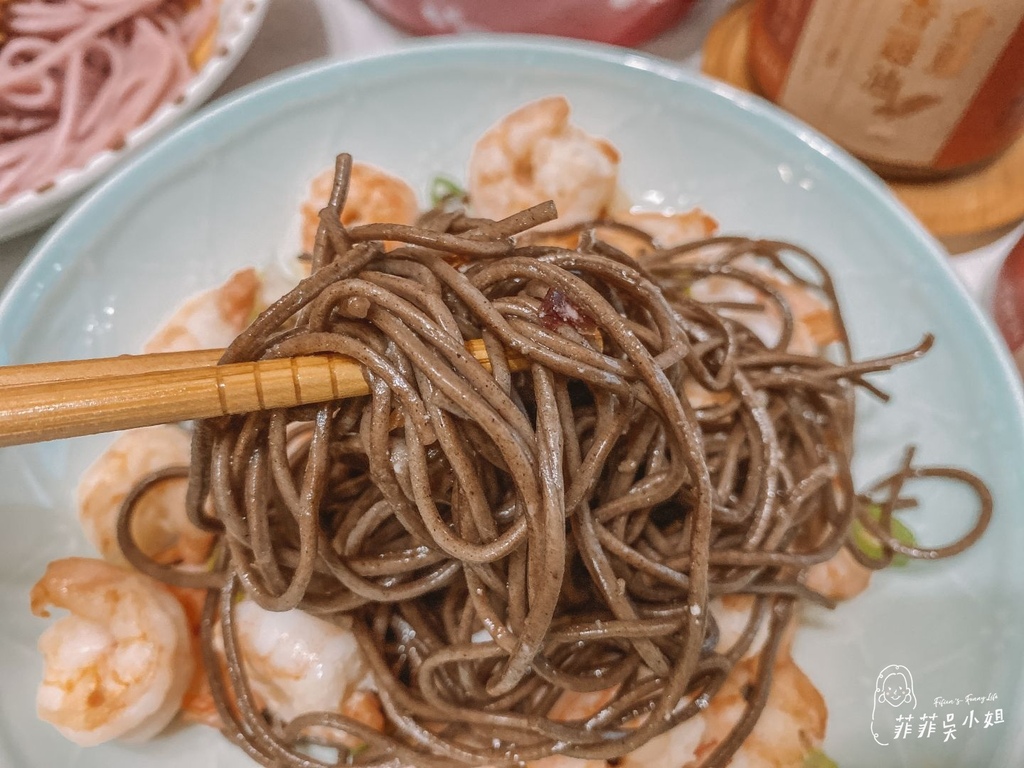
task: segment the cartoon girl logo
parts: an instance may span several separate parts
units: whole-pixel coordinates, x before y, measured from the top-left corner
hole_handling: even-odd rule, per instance
[[[871,730],[874,740],[880,745],[888,745],[889,740],[882,740],[880,734],[885,734],[887,728],[891,735],[899,723],[898,717],[910,710],[916,709],[917,701],[914,691],[912,674],[905,666],[895,664],[884,667],[877,677],[873,700]]]

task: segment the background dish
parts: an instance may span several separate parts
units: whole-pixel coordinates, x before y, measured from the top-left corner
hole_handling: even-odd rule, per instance
[[[122,148],[98,153],[82,168],[66,170],[59,174],[54,184],[42,192],[30,191],[19,194],[6,203],[0,205],[0,242],[43,224],[59,215],[79,195],[100,179],[117,163],[132,154],[153,138],[185,117],[211,96],[229,75],[251,44],[266,14],[269,0],[223,0],[220,11],[220,23],[212,56],[186,87],[182,99],[161,105],[146,122],[129,132]]]
[[[938,334],[937,346],[924,360],[878,379],[895,397],[884,413],[865,400],[858,439],[857,476],[865,484],[892,468],[907,441],[920,444],[920,461],[959,464],[983,476],[997,499],[997,517],[981,543],[954,560],[880,573],[868,593],[832,613],[809,611],[794,654],[828,701],[830,713],[826,750],[840,765],[1003,766],[1021,764],[1023,617],[1018,609],[1024,589],[1024,529],[1013,517],[1024,501],[1024,402],[1007,356],[946,265],[936,245],[882,187],[845,153],[760,100],[621,50],[518,39],[490,38],[416,46],[387,57],[322,65],[266,83],[212,109],[144,153],[82,201],[46,238],[0,300],[0,363],[116,354],[139,349],[146,335],[181,299],[245,264],[264,264],[279,255],[308,181],[341,149],[404,176],[423,196],[434,173],[462,176],[472,141],[497,118],[530,98],[559,92],[570,98],[578,125],[610,139],[622,153],[622,184],[635,201],[653,206],[703,207],[721,221],[723,231],[793,239],[813,249],[835,274],[857,354],[864,356],[910,346],[928,329]],[[40,672],[34,642],[45,623],[27,614],[27,590],[47,560],[88,549],[72,516],[72,494],[79,473],[111,438],[102,436],[0,451],[1,516],[8,533],[0,542],[0,679],[0,759],[19,766],[108,765],[246,765],[246,759],[212,732],[194,727],[147,745],[106,747],[82,752],[37,720],[29,703]],[[879,748],[869,734],[875,676],[893,662],[914,672],[919,712],[955,713],[958,739],[916,738]],[[966,495],[921,491],[927,510],[911,520],[924,544],[955,534]],[[972,707],[932,703],[967,695],[996,694],[1005,722],[986,729],[960,725]]]
[[[623,3],[618,0],[543,0],[535,2],[521,0],[514,4],[476,0],[409,1],[405,0],[366,0],[370,6],[399,26],[415,34],[440,34],[469,31],[531,32],[572,37],[622,45],[635,45],[654,36],[680,18],[692,6],[692,0],[648,0],[642,3]]]

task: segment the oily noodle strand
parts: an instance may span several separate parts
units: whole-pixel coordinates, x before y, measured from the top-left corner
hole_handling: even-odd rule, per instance
[[[855,519],[875,536],[884,555],[945,556],[976,540],[991,517],[991,500],[980,481],[963,472],[905,466],[900,477],[943,475],[977,490],[983,513],[963,542],[934,551],[907,547],[890,530],[899,482],[885,480],[891,499],[877,518],[866,516],[850,475],[854,390],[868,374],[923,355],[929,344],[886,358],[853,363],[831,280],[809,253],[786,243],[731,237],[661,251],[643,234],[605,221],[578,228],[579,247],[558,247],[522,231],[555,215],[549,203],[497,223],[468,217],[460,211],[432,210],[417,227],[374,225],[346,229],[339,224],[351,159],[341,156],[331,201],[322,213],[310,276],[266,311],[226,350],[224,362],[331,352],[348,355],[362,363],[371,394],[351,401],[210,420],[196,426],[189,477],[189,519],[218,534],[217,567],[197,574],[149,562],[132,541],[129,524],[140,487],[123,509],[119,539],[131,563],[167,582],[209,589],[202,641],[215,699],[228,737],[265,766],[327,765],[310,755],[309,742],[334,745],[341,761],[356,765],[505,765],[557,754],[601,760],[621,756],[705,708],[763,625],[768,629],[744,716],[706,764],[724,766],[756,722],[767,698],[774,660],[799,599],[829,603],[803,585],[806,570],[851,545]],[[297,608],[352,628],[374,677],[389,724],[383,734],[335,713],[311,713],[283,724],[257,709],[240,657],[232,610],[242,593],[270,611]],[[834,361],[785,351],[797,330],[784,294],[765,277],[764,264],[827,302],[839,330]],[[736,594],[756,596],[747,627],[733,647],[721,647],[708,600]],[[733,280],[756,294],[757,302],[717,306],[694,299],[699,286]],[[612,691],[602,709],[586,719],[569,719],[557,707],[567,694]],[[647,253],[639,263],[595,234],[604,230],[639,238]],[[742,322],[751,316],[775,318],[779,338],[767,345]],[[483,339],[494,368],[490,373],[464,352],[467,339]],[[512,372],[505,362],[513,354],[528,361],[528,371]],[[345,735],[364,743],[359,750],[340,746]],[[382,241],[400,243],[385,255]]]

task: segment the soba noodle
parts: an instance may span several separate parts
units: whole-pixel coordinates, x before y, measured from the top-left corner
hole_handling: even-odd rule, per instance
[[[223,362],[318,353],[344,353],[362,364],[372,394],[356,400],[205,421],[195,427],[192,463],[144,481],[122,509],[118,538],[131,564],[168,583],[209,589],[202,631],[205,662],[226,735],[264,766],[326,765],[309,752],[310,741],[334,745],[340,762],[358,765],[504,765],[556,754],[595,759],[618,758],[705,708],[761,629],[768,629],[742,719],[704,764],[723,766],[750,732],[765,704],[784,631],[801,601],[830,603],[803,583],[808,568],[851,546],[855,521],[875,536],[884,555],[864,562],[884,568],[895,553],[928,558],[954,554],[978,539],[988,523],[993,503],[982,482],[960,470],[914,466],[909,455],[898,473],[858,496],[850,470],[856,386],[884,397],[864,376],[920,357],[932,342],[889,357],[853,363],[829,276],[807,251],[782,242],[723,237],[663,251],[647,238],[647,253],[639,263],[594,235],[607,222],[579,227],[580,246],[572,250],[514,236],[555,214],[548,204],[495,223],[443,208],[427,214],[418,226],[340,226],[350,159],[341,156],[330,202],[321,215],[311,275],[262,314],[226,351]],[[254,701],[239,650],[232,611],[242,593],[270,611],[297,608],[352,628],[373,675],[389,726],[382,734],[338,713],[313,712],[283,724],[267,717]],[[188,572],[148,561],[128,535],[134,502],[162,477],[189,473],[189,516],[196,525],[220,534],[215,565],[205,573]],[[968,484],[979,496],[980,510],[972,532],[951,546],[930,550],[902,542],[890,526],[906,479],[936,476]],[[750,263],[762,262],[829,301],[841,331],[836,361],[786,352],[795,321],[783,297]],[[691,298],[693,286],[708,280],[743,282],[779,320],[778,340],[769,346],[738,319],[750,305],[709,305]],[[722,653],[709,599],[734,593],[756,598],[744,633]],[[564,694],[612,690],[615,696],[585,721],[555,717],[551,710]],[[494,369],[489,372],[465,352],[465,341],[482,338]],[[364,742],[360,750],[340,746],[343,733]],[[382,240],[402,244],[385,254]]]

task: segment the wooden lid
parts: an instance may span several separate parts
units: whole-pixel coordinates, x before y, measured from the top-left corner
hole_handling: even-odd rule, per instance
[[[933,234],[947,242],[970,242],[976,246],[988,239],[994,239],[1024,217],[1024,136],[995,160],[977,171],[951,178],[914,182],[885,180],[895,194]],[[756,93],[757,89],[747,67],[747,52],[753,2],[740,2],[721,17],[708,34],[703,50],[702,69],[704,73],[742,89]]]

